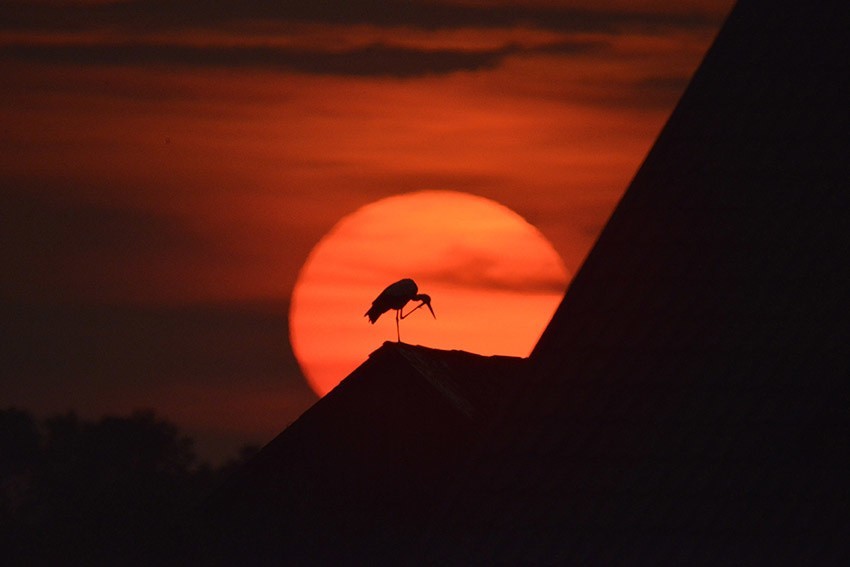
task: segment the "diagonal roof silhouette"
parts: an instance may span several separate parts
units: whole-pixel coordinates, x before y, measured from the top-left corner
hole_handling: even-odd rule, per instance
[[[577,276],[531,357],[533,380],[453,488],[410,563],[416,564],[527,563],[564,564],[841,564],[850,559],[850,472],[845,460],[850,430],[850,261],[850,89],[850,4],[834,2],[816,3],[739,1]]]
[[[214,494],[199,513],[197,550],[188,550],[181,563],[252,565],[262,564],[335,565],[358,563],[394,564],[402,560],[423,531],[434,507],[470,451],[492,426],[492,421],[511,401],[529,360],[503,356],[486,357],[458,351],[444,351],[388,341],[340,384],[267,445]]]

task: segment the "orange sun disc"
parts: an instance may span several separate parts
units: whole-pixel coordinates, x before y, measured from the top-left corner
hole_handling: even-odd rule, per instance
[[[463,350],[485,355],[498,354],[528,356],[563,296],[569,278],[563,262],[548,240],[535,228],[516,213],[494,201],[464,193],[445,191],[424,191],[387,198],[365,206],[343,218],[315,246],[301,270],[293,291],[290,313],[290,336],[293,350],[312,389],[321,396],[332,389],[385,341],[396,341],[395,313],[391,308],[372,325],[364,315],[383,288],[403,278],[412,278],[418,285],[418,292],[430,295],[436,319],[424,308],[400,322],[401,341],[435,348]],[[419,304],[410,302],[405,312]]]

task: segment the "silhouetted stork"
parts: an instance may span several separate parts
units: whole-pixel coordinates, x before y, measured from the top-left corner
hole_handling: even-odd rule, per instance
[[[399,319],[405,318],[424,305],[431,311],[432,315],[436,318],[434,311],[430,304],[431,298],[426,294],[417,294],[418,286],[412,279],[406,278],[392,284],[382,291],[378,297],[372,302],[372,306],[365,314],[373,324],[381,315],[390,309],[394,309],[396,313],[397,339],[400,343]],[[403,307],[410,301],[421,301],[419,305],[406,314],[402,313]]]

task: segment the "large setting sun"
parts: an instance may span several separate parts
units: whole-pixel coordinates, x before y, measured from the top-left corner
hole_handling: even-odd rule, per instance
[[[389,310],[371,326],[364,315],[383,288],[403,278],[414,278],[421,292],[431,296],[436,320],[423,308],[401,322],[401,341],[444,349],[460,349],[483,354],[528,356],[564,294],[569,277],[561,259],[547,239],[538,230],[513,211],[493,201],[473,195],[448,191],[423,191],[387,198],[365,206],[342,219],[313,249],[299,275],[292,297],[290,328],[292,347],[312,388],[321,396],[329,391],[385,341],[396,341],[395,311]]]

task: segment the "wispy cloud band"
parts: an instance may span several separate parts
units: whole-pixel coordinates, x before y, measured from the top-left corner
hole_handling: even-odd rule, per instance
[[[422,49],[382,44],[375,44],[341,51],[293,49],[287,47],[250,45],[242,46],[201,46],[137,42],[99,43],[36,43],[14,42],[0,46],[0,57],[20,61],[47,64],[104,65],[147,65],[156,64],[200,67],[245,68],[291,71],[325,75],[378,76],[406,77],[494,68],[505,58],[513,54],[550,53],[576,53],[597,49],[601,46],[596,42],[566,42],[531,48],[509,45],[500,48],[484,50]]]

